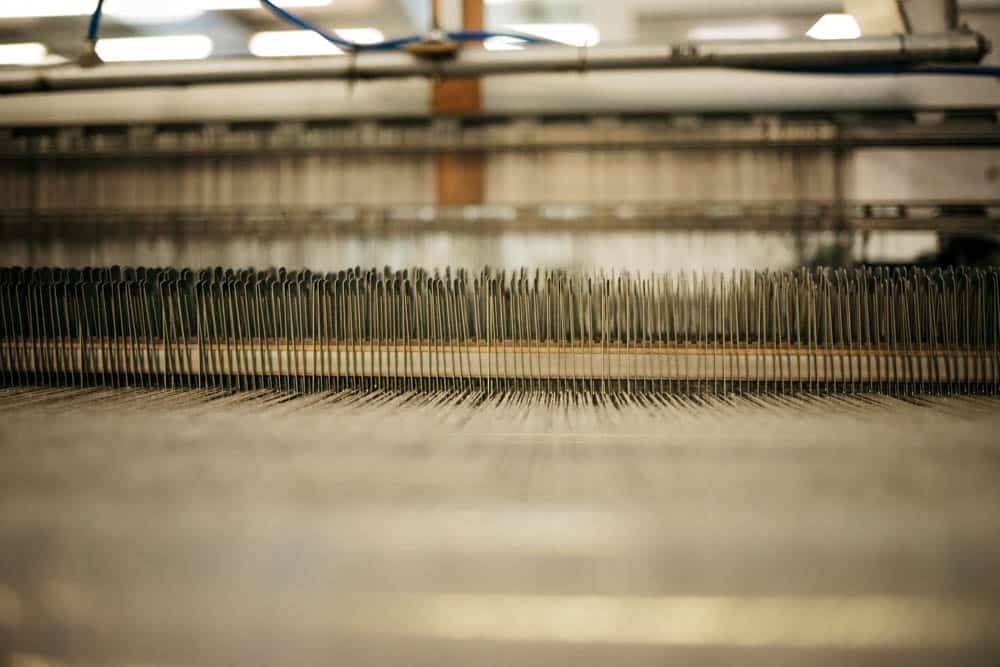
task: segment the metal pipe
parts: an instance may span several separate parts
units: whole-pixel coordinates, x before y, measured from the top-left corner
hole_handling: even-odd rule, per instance
[[[844,12],[843,0],[754,0],[750,2],[746,0],[671,0],[667,2],[660,0],[629,0],[628,4],[633,11],[661,18],[749,17],[802,16],[814,18],[826,13]],[[959,9],[963,12],[990,12],[1000,10],[1000,0],[958,0]]]
[[[451,60],[419,59],[405,53],[365,53],[349,56],[279,60],[221,59],[202,62],[121,64],[110,64],[87,70],[75,66],[19,70],[0,74],[0,94],[32,92],[227,83],[316,80],[356,80],[416,77],[456,77],[511,74],[716,67],[747,68],[800,68],[851,67],[922,64],[932,62],[977,62],[990,48],[983,36],[969,31],[929,35],[872,36],[853,40],[820,41],[808,39],[765,41],[726,41],[654,46],[602,46],[591,48],[543,46],[517,51],[491,51],[467,49]]]
[[[484,78],[482,84],[484,115],[511,116],[561,114],[710,113],[858,112],[876,110],[1000,110],[1000,88],[993,79],[975,77],[775,75],[770,73],[711,69],[698,69],[622,72],[601,72],[580,76],[548,74]],[[0,99],[0,129],[18,127],[230,122],[272,120],[388,118],[425,116],[431,113],[430,91],[422,79],[377,80],[351,89],[345,81],[238,84],[37,93],[7,96]]]

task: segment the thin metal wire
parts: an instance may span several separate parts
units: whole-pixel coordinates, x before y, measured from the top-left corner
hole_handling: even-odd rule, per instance
[[[581,397],[678,393],[687,395],[772,394],[997,394],[1000,375],[1000,272],[996,269],[805,269],[787,272],[735,272],[729,275],[591,275],[552,271],[505,271],[352,269],[325,275],[283,270],[187,270],[113,267],[104,269],[0,269],[0,382],[5,386],[181,387],[244,392],[267,390],[300,393],[336,391],[477,392],[499,396],[544,391]]]

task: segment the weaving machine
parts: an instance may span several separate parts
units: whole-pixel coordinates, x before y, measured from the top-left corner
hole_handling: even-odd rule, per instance
[[[9,665],[375,664],[994,664],[1000,656],[1000,458],[1000,301],[996,70],[988,50],[996,16],[991,2],[762,3],[763,20],[728,2],[620,3],[640,31],[668,31],[655,45],[597,45],[594,25],[578,40],[525,22],[536,9],[478,3],[371,2],[362,9],[390,26],[425,9],[431,32],[397,39],[331,29],[350,7],[318,0],[186,8],[227,40],[264,26],[262,43],[306,50],[241,56],[155,62],[113,62],[143,26],[112,0],[91,15],[83,54],[73,61],[0,70],[0,654]],[[682,39],[669,32],[767,28],[817,33],[828,9],[860,30],[847,38]],[[608,3],[585,3],[600,28],[614,30]],[[526,3],[562,15],[566,3]]]

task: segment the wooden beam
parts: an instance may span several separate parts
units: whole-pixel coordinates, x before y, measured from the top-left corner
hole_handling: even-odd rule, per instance
[[[463,29],[468,30],[482,30],[484,26],[484,4],[483,0],[463,0],[463,4],[462,8],[463,14]]]
[[[453,78],[433,82],[432,109],[435,114],[464,115],[477,115],[481,110],[481,83],[479,78]]]
[[[444,152],[438,155],[436,169],[437,203],[443,205],[455,205],[481,203],[485,197],[485,155],[481,153],[466,153]],[[432,82],[432,109],[434,114],[462,116],[477,116],[482,110],[481,82],[479,78],[457,78]],[[462,0],[462,30],[483,30],[483,0]]]
[[[441,152],[437,158],[437,203],[441,205],[461,205],[482,203],[485,198],[485,155],[480,152],[459,153],[455,152]]]

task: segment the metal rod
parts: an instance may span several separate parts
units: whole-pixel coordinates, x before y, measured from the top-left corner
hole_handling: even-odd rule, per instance
[[[820,41],[807,39],[764,41],[728,41],[651,46],[602,46],[591,48],[560,46],[540,46],[518,51],[488,51],[468,48],[449,60],[420,59],[405,53],[364,53],[351,57],[306,58],[283,60],[221,59],[202,62],[122,64],[111,64],[87,70],[74,66],[40,69],[27,69],[0,74],[0,94],[70,90],[233,83],[315,80],[355,80],[416,77],[461,77],[485,75],[711,67],[793,69],[909,65],[936,63],[977,62],[989,49],[989,43],[979,34],[968,32],[868,37],[855,40]]]
[[[997,268],[885,269],[873,268],[746,272],[737,277],[620,274],[610,282],[595,274],[543,271],[528,290],[528,271],[404,270],[358,268],[324,275],[308,271],[202,270],[115,267],[106,269],[0,268],[0,313],[9,314],[0,333],[0,385],[22,385],[199,386],[202,381],[224,390],[277,389],[311,392],[335,379],[339,385],[364,391],[381,390],[405,380],[436,390],[464,390],[471,379],[482,392],[508,391],[536,378],[557,392],[585,389],[601,378],[615,390],[631,394],[658,391],[664,381],[684,383],[686,393],[718,393],[720,379],[737,378],[766,393],[803,390],[807,384],[821,393],[858,393],[864,383],[901,396],[925,391],[996,394],[998,387],[996,347],[988,345],[1000,298]],[[315,306],[330,295],[343,302],[338,285],[349,283],[351,320],[332,338],[318,333],[329,317]],[[671,342],[652,340],[663,332],[653,313],[681,315]],[[149,316],[155,312],[196,314],[198,337],[171,317]],[[93,321],[72,304],[80,298],[108,314]],[[196,350],[185,370],[174,362],[188,349]],[[276,317],[263,322],[249,315],[270,308]],[[414,314],[406,329],[399,329],[398,312]],[[476,335],[464,336],[457,322],[469,322]],[[789,306],[803,296],[802,312]],[[743,344],[724,345],[734,334]],[[400,289],[409,280],[416,290]]]

